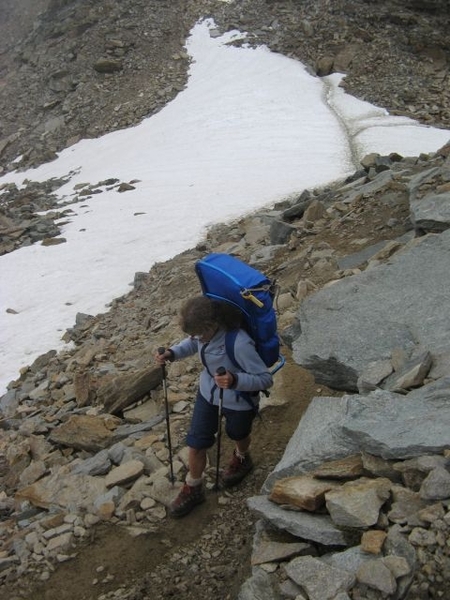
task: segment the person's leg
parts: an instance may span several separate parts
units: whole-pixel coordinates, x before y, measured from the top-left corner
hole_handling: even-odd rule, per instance
[[[213,406],[198,394],[194,408],[190,429],[187,436],[187,444],[189,449],[188,460],[188,471],[185,482],[178,495],[171,504],[169,508],[170,515],[174,517],[179,517],[184,516],[191,512],[194,507],[205,501],[205,494],[203,488],[203,473],[205,469],[207,460],[207,449],[214,444],[214,438],[217,428],[217,407]]]
[[[251,440],[251,433],[252,425],[255,415],[255,411],[251,410],[244,411],[226,411],[226,430],[227,434],[235,443],[235,447],[232,458],[227,467],[222,474],[222,484],[226,487],[231,487],[241,482],[253,469],[253,463],[249,451]]]
[[[249,434],[247,437],[242,440],[237,440],[235,441],[236,447],[237,452],[240,454],[245,456],[245,455],[249,450],[251,441],[251,437]]]
[[[207,449],[200,449],[189,447],[188,462],[189,471],[187,477],[195,481],[201,480],[206,466],[207,460]]]

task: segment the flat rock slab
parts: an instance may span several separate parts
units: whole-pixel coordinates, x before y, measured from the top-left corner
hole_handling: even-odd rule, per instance
[[[269,500],[266,495],[250,497],[247,501],[249,509],[253,511],[267,521],[278,528],[286,531],[300,538],[316,542],[325,545],[348,546],[354,541],[344,532],[340,530],[332,523],[331,519],[328,515],[314,514],[298,511],[286,510],[280,507]]]
[[[263,491],[270,493],[275,481],[281,478],[293,476],[312,471],[327,461],[353,455],[357,452],[364,452],[387,459],[400,460],[433,453],[440,453],[449,446],[450,416],[450,376],[411,392],[406,396],[382,390],[377,390],[367,395],[346,395],[340,398],[326,397],[317,397],[313,399],[288,444],[282,458],[263,485]]]

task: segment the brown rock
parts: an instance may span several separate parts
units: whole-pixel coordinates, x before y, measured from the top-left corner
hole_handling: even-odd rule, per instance
[[[394,482],[401,482],[401,475],[395,470],[393,466],[397,461],[387,460],[380,457],[372,455],[363,451],[361,455],[365,471],[376,477],[385,477]]]
[[[117,376],[110,381],[99,388],[97,394],[97,400],[105,406],[105,410],[112,414],[117,414],[127,407],[141,399],[151,390],[156,388],[162,382],[162,375],[160,367],[150,367],[134,373]]]
[[[79,415],[72,415],[67,422],[54,429],[49,436],[50,441],[57,444],[91,452],[97,452],[109,446],[112,442],[113,434],[111,430],[111,415],[108,415],[109,421],[103,416]],[[115,427],[119,424],[121,420],[115,419]]]
[[[363,475],[364,471],[363,461],[361,455],[353,455],[345,458],[327,462],[323,464],[312,472],[315,478],[326,479],[348,480],[355,479]]]
[[[79,509],[86,509],[92,506],[97,497],[107,492],[103,479],[84,475],[78,475],[66,474],[60,471],[38,481],[31,485],[21,489],[15,494],[15,501],[20,502],[27,500],[35,506],[47,509],[52,507],[57,506],[67,509],[68,506],[75,506]]]
[[[138,460],[131,460],[111,470],[105,478],[105,485],[109,488],[113,487],[117,485],[121,486],[133,481],[143,474],[144,470],[144,466],[142,462]]]
[[[373,526],[378,521],[380,508],[390,496],[391,483],[390,480],[381,478],[377,479],[360,478],[358,480],[345,483],[337,489],[333,489],[326,493],[326,506],[334,523],[339,526],[361,528]]]
[[[75,396],[78,407],[82,407],[89,404],[91,394],[90,391],[90,378],[89,373],[85,372],[78,372],[75,374],[74,381]]]
[[[93,66],[96,71],[100,73],[111,73],[121,71],[123,67],[122,62],[117,60],[103,58],[96,61]]]
[[[308,543],[304,543],[300,542],[296,543],[293,542],[287,543],[263,540],[254,550],[251,560],[252,566],[272,562],[278,562],[298,556],[313,554],[314,550],[313,546]]]
[[[275,483],[269,496],[270,500],[278,504],[288,504],[302,509],[308,511],[315,511],[324,505],[325,499],[325,493],[336,487],[337,483],[323,480],[318,480],[308,475],[303,476],[297,476],[280,479]]]
[[[54,237],[56,238],[44,238],[41,243],[41,245],[46,246],[50,246],[59,245],[67,242],[66,238],[58,237],[59,238]]]
[[[370,530],[363,533],[361,540],[361,550],[368,553],[373,554],[380,554],[385,540],[387,536],[386,532],[379,530]]]

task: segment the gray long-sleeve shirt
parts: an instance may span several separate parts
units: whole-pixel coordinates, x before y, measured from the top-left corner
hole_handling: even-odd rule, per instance
[[[209,342],[203,343],[196,337],[189,337],[170,347],[174,356],[175,361],[198,353],[205,367],[200,375],[199,389],[201,394],[205,399],[219,405],[219,389],[216,384],[213,377],[219,367],[223,367],[228,371],[234,374],[236,379],[236,384],[234,389],[223,389],[223,407],[235,410],[249,410],[249,403],[240,396],[239,392],[257,393],[259,391],[267,389],[273,385],[272,375],[256,351],[254,342],[244,330],[239,330],[236,337],[234,347],[235,357],[241,368],[237,367],[227,355],[225,339],[226,331],[220,328]]]

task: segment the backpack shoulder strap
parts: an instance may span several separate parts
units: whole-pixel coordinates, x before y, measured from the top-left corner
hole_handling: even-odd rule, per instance
[[[238,362],[236,358],[234,348],[236,339],[238,332],[237,328],[226,332],[225,337],[225,345],[226,353],[235,367],[242,370],[241,366]]]
[[[243,369],[236,359],[235,354],[234,348],[238,330],[234,329],[226,332],[225,337],[225,343],[226,351],[227,355],[236,368],[243,370]],[[255,413],[260,416],[259,412],[258,405],[253,402],[250,393],[246,392],[237,393],[238,397],[242,397],[250,406]]]

